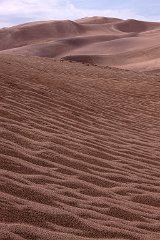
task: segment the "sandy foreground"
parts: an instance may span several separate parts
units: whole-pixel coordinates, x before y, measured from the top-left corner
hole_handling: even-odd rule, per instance
[[[112,239],[120,240],[124,239],[133,240],[160,240],[160,120],[160,79],[158,75],[149,75],[107,67],[99,67],[85,64],[55,61],[41,58],[4,55],[0,57],[0,240],[67,240]]]

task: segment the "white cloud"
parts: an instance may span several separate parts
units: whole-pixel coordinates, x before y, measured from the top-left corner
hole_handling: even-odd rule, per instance
[[[76,19],[88,16],[105,16],[123,18],[125,19],[130,18],[145,19],[141,16],[137,16],[133,11],[128,9],[120,10],[114,10],[108,9],[104,10],[88,9],[82,9],[78,8],[69,0],[14,0],[0,0],[0,27],[8,26],[24,22],[31,21],[45,20],[54,19]]]

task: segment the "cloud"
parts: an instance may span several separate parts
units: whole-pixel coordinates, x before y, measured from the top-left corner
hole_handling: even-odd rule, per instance
[[[144,16],[138,16],[133,10],[127,9],[113,9],[115,10],[109,9],[100,10],[94,9],[85,9],[76,7],[72,0],[16,0],[0,0],[0,27],[9,26],[25,22],[32,21],[46,20],[55,19],[55,20],[60,19],[76,19],[88,16],[101,16],[116,17],[126,19],[131,18],[144,19]]]

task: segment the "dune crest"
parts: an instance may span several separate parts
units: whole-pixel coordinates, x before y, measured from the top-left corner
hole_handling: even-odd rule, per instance
[[[148,22],[140,21],[132,19],[129,19],[131,20],[124,21],[116,24],[117,29],[123,32],[134,32],[139,33],[149,31],[153,29],[159,28],[160,26],[160,24],[156,23],[152,23]]]
[[[86,24],[100,24],[113,23],[121,21],[124,21],[121,19],[116,18],[112,18],[104,17],[95,16],[93,17],[88,17],[80,19],[76,21],[77,23]]]

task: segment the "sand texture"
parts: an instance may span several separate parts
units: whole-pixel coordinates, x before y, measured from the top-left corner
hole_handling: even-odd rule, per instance
[[[160,240],[160,110],[160,76],[123,70],[119,70],[115,68],[94,66],[80,63],[72,63],[65,61],[54,61],[50,59],[4,55],[0,57],[0,240],[89,240],[93,239],[108,240]],[[126,29],[122,24],[120,28]]]

